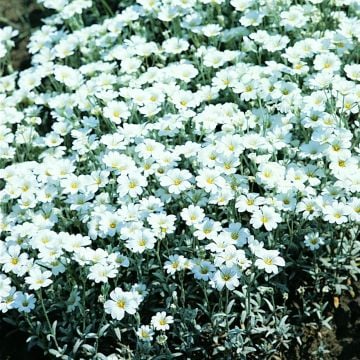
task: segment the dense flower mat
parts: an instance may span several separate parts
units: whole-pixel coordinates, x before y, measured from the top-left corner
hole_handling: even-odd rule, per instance
[[[4,319],[30,335],[30,345],[39,345],[54,358],[71,359],[271,359],[285,358],[289,350],[303,347],[303,324],[309,324],[320,333],[317,346],[305,358],[323,359],[328,351],[320,336],[322,329],[333,327],[329,310],[344,291],[350,292],[359,270],[360,173],[359,169],[360,33],[360,2],[355,0],[146,0],[114,2],[102,0],[40,0],[49,14],[30,38],[31,67],[14,73],[9,62],[18,32],[9,26],[0,29],[0,199],[0,307]]]

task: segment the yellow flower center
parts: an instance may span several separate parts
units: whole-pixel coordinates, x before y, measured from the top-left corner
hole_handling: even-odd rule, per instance
[[[123,309],[125,308],[125,301],[124,300],[121,300],[117,301],[116,305],[120,308]]]
[[[130,189],[134,189],[136,186],[136,182],[132,181],[130,181],[128,186],[129,186]]]
[[[267,170],[263,173],[264,177],[269,178],[271,177],[271,172]]]
[[[264,258],[264,260],[263,260],[266,265],[273,265],[273,259],[269,258]]]

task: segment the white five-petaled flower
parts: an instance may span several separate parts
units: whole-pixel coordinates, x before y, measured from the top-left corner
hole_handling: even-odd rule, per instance
[[[134,297],[133,292],[126,292],[119,288],[115,288],[110,294],[110,300],[105,301],[104,306],[105,312],[111,315],[113,319],[119,320],[123,319],[126,313],[131,314],[135,314],[138,308],[138,304]]]
[[[324,211],[325,217],[324,215],[324,220],[328,221],[330,223],[342,224],[348,221],[348,217],[346,217],[350,214],[351,210],[349,206],[345,204],[335,201],[330,205],[325,207]]]
[[[154,332],[154,330],[148,325],[141,325],[136,332],[136,334],[141,341],[144,341],[149,342],[153,340]]]
[[[221,290],[225,287],[230,290],[234,290],[235,288],[239,286],[240,282],[239,281],[239,271],[234,267],[223,267],[216,271],[211,281],[211,285],[215,288],[220,291]]]
[[[130,113],[127,106],[125,102],[114,101],[110,101],[104,109],[104,117],[108,118],[109,119],[116,124],[120,124],[122,120],[126,120],[130,115]]]
[[[250,224],[256,229],[260,228],[260,227],[264,226],[267,231],[271,231],[271,230],[275,229],[282,220],[281,216],[271,207],[269,206],[264,206],[254,211],[250,220]]]
[[[191,183],[188,181],[192,178],[192,174],[188,171],[187,170],[171,169],[172,170],[169,170],[161,177],[160,181],[160,185],[168,188],[169,193],[179,194],[183,191],[186,190],[191,187]]]
[[[324,244],[324,238],[319,236],[319,232],[312,232],[304,236],[306,237],[305,238],[304,243],[310,250],[316,250],[320,248],[320,246]]]
[[[36,300],[34,295],[32,294],[17,292],[15,297],[13,306],[20,312],[23,312],[28,313],[35,308],[35,306]]]
[[[29,285],[29,289],[36,290],[40,289],[40,288],[49,286],[52,282],[53,281],[49,278],[53,275],[50,271],[46,271],[42,272],[40,268],[36,267],[35,267],[29,271],[29,276],[25,278],[25,282]]]
[[[156,315],[152,316],[151,323],[152,326],[157,330],[162,330],[162,331],[171,329],[170,328],[170,323],[171,325],[174,321],[173,317],[166,314],[166,312],[157,312]]]
[[[126,175],[122,175],[118,177],[117,181],[119,185],[118,187],[118,191],[119,195],[123,197],[124,196],[128,194],[131,197],[137,197],[137,196],[142,194],[143,190],[144,187],[147,186],[147,181],[145,177],[143,175],[134,173],[132,174]]]
[[[257,268],[265,270],[266,273],[270,274],[272,273],[277,274],[279,270],[278,268],[279,266],[281,267],[285,266],[285,262],[283,258],[279,256],[279,251],[275,250],[267,250],[263,248],[259,248],[255,253],[255,255],[259,258],[255,261],[255,265]]]

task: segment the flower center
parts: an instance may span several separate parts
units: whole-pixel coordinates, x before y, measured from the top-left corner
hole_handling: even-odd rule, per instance
[[[19,261],[19,259],[17,258],[12,258],[11,261],[12,266],[13,265],[17,265]]]
[[[136,187],[136,183],[134,181],[130,181],[129,183],[129,187],[130,189],[134,189]]]
[[[264,258],[264,260],[263,260],[266,265],[273,265],[273,259],[269,258]]]
[[[118,302],[116,303],[119,308],[124,309],[125,307],[125,301],[123,300],[118,300],[120,301],[116,301]]]

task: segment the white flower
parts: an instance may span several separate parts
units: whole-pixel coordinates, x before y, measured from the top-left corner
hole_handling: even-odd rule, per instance
[[[161,213],[157,214],[153,213],[148,216],[147,220],[156,234],[158,235],[156,236],[163,236],[174,232],[176,228],[175,223],[176,219],[176,215],[168,215],[165,213]]]
[[[18,245],[13,245],[8,247],[7,253],[0,255],[0,263],[3,263],[2,270],[5,272],[12,272],[18,275],[18,276],[22,276],[27,270],[28,258],[28,253],[21,253],[21,247]]]
[[[141,341],[144,341],[149,342],[153,340],[154,332],[152,328],[148,325],[141,325],[136,332],[136,334]]]
[[[25,278],[25,282],[29,285],[29,289],[36,290],[40,289],[40,288],[49,286],[53,281],[49,278],[52,276],[52,272],[48,271],[46,271],[42,272],[40,268],[36,267],[29,271],[29,276]]]
[[[116,171],[121,172],[121,176],[132,173],[136,167],[134,160],[130,157],[126,155],[122,154],[118,153],[120,152],[111,151],[103,157],[103,161],[107,166],[109,168]]]
[[[202,26],[201,30],[203,34],[207,37],[213,37],[219,35],[222,29],[220,25],[216,24],[207,24],[209,25]]]
[[[275,229],[282,220],[281,216],[277,213],[275,211],[273,208],[265,205],[259,209],[255,210],[252,215],[250,220],[250,224],[256,229],[260,228],[260,227],[264,226],[267,231],[271,231],[271,230]]]
[[[170,323],[171,325],[174,321],[173,317],[171,316],[167,316],[166,312],[157,312],[156,315],[152,316],[151,321],[151,325],[157,330],[162,331],[169,330],[170,328]]]
[[[92,280],[96,283],[101,283],[99,282],[107,283],[109,278],[113,278],[117,276],[117,271],[114,267],[107,265],[100,264],[96,264],[90,267],[90,272],[88,276],[87,275],[88,279]]]
[[[277,163],[273,162],[267,162],[259,166],[259,170],[257,174],[257,178],[258,178],[261,184],[262,182],[265,186],[274,187],[284,178],[285,172],[285,171],[284,167]]]
[[[135,150],[139,155],[141,157],[145,159],[149,158],[151,156],[156,156],[156,155],[161,153],[164,151],[165,147],[164,145],[151,139],[145,139],[142,143],[138,144],[135,148]]]
[[[225,181],[220,175],[219,171],[211,169],[206,168],[202,170],[201,169],[200,175],[196,176],[197,185],[199,188],[203,188],[206,192],[212,192],[217,191],[219,187],[223,187],[225,183]]]
[[[360,199],[355,197],[353,198],[351,198],[351,200],[348,204],[350,213],[349,216],[350,219],[356,222],[360,222]]]
[[[6,276],[7,275],[1,274],[0,275],[0,297],[6,297],[10,294],[11,288],[11,279]]]
[[[259,208],[259,206],[263,205],[265,201],[265,199],[258,194],[256,193],[249,193],[246,195],[240,195],[237,199],[235,205],[235,206],[239,212],[243,212],[247,211],[249,212],[253,212]]]
[[[221,270],[216,271],[210,283],[211,283],[212,287],[213,287],[220,291],[221,290],[225,287],[230,290],[234,290],[235,288],[239,286],[240,282],[239,281],[239,274],[235,267],[223,267],[219,269]]]
[[[146,187],[148,183],[146,179],[143,175],[139,174],[133,173],[132,174],[119,176],[117,180],[118,184],[119,184],[117,190],[120,196],[122,197],[126,195],[128,195],[131,197],[136,197],[142,194],[143,190],[143,187]]]
[[[125,120],[129,118],[130,114],[130,113],[126,104],[127,103],[115,101],[110,101],[104,108],[104,116],[116,124],[120,124],[122,120]]]
[[[214,265],[210,262],[205,260],[202,260],[198,259],[200,260],[195,260],[191,269],[194,275],[194,278],[197,279],[207,281],[212,277],[216,269]]]
[[[110,299],[112,300],[107,300],[104,305],[105,312],[111,315],[113,319],[119,320],[123,319],[126,313],[131,314],[135,314],[137,310],[138,306],[137,302],[135,301],[132,292],[125,292],[120,288],[115,288],[110,294]]]
[[[83,189],[84,184],[83,182],[83,178],[72,174],[70,175],[69,175],[65,178],[61,180],[61,185],[63,188],[63,192],[66,193],[74,194]]]
[[[13,306],[16,309],[20,312],[23,312],[28,313],[35,308],[36,299],[35,298],[33,294],[18,292],[15,297]]]
[[[317,55],[316,56],[314,60],[314,68],[317,70],[328,72],[334,72],[340,69],[341,63],[339,57],[333,53],[330,52]]]
[[[347,216],[349,215],[351,210],[350,209],[348,205],[340,203],[336,201],[334,201],[331,205],[327,206],[323,211],[325,215],[323,219],[329,222],[329,223],[333,223],[340,224],[347,222],[348,220]]]
[[[169,187],[168,188],[169,193],[179,194],[183,191],[186,190],[191,187],[191,185],[189,181],[192,177],[191,173],[186,170],[173,169],[169,170],[160,178],[160,182],[161,186]]]
[[[349,78],[356,81],[360,81],[360,65],[358,64],[348,64],[346,65],[345,65],[344,69],[348,78]]]
[[[304,244],[311,250],[315,250],[319,249],[320,246],[324,244],[324,238],[319,236],[319,232],[313,232],[306,235],[305,236]]]
[[[91,239],[87,236],[83,236],[80,234],[73,235],[75,234],[60,233],[63,243],[63,247],[66,251],[71,252],[75,252],[84,247],[91,244]]]
[[[0,43],[0,59],[5,57],[6,53],[7,55],[7,50],[4,44],[2,43]]]
[[[185,221],[188,226],[194,225],[199,223],[203,220],[205,216],[204,211],[201,207],[197,206],[195,206],[191,204],[188,208],[183,208],[180,214],[182,219]]]
[[[164,269],[165,269],[167,273],[172,275],[175,274],[176,271],[180,271],[184,269],[185,268],[186,260],[187,260],[183,255],[179,255],[175,254],[176,255],[171,255],[169,256],[169,260],[165,262]]]
[[[166,40],[162,43],[162,46],[165,52],[173,54],[178,54],[182,52],[187,50],[189,46],[189,42],[184,39],[179,38],[175,37],[173,37]]]
[[[255,254],[258,258],[255,262],[255,266],[258,268],[262,270],[264,269],[266,273],[270,274],[271,273],[277,274],[279,270],[278,267],[281,266],[281,267],[285,266],[285,262],[283,258],[279,256],[279,251],[275,250],[272,250],[260,249],[255,252]]]
[[[245,251],[241,250],[237,250],[235,246],[231,245],[224,249],[224,251],[220,252],[215,255],[214,262],[215,266],[219,267],[221,266],[225,266],[229,268],[234,266],[237,263],[238,257],[243,257]]]
[[[64,84],[70,88],[77,88],[82,84],[83,80],[81,73],[77,70],[65,65],[56,65],[54,71],[54,76],[56,80]]]
[[[145,230],[141,230],[135,231],[135,233],[131,235],[129,240],[127,240],[126,245],[130,250],[136,253],[142,253],[146,250],[149,249],[153,249],[156,242],[156,240],[153,233],[149,230],[147,229],[143,229]]]
[[[15,298],[18,296],[18,292],[17,292],[15,287],[12,287],[8,295],[7,296],[0,299],[0,310],[2,313],[6,313],[7,311],[12,309],[15,308],[14,304],[15,302]]]
[[[204,218],[203,222],[198,224],[195,224],[195,228],[198,229],[194,232],[194,236],[196,236],[199,240],[208,239],[215,239],[217,236],[221,228],[221,226],[220,222],[211,220],[212,219]]]

